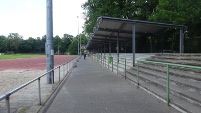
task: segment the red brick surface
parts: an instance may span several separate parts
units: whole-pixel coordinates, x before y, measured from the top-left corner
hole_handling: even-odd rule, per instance
[[[0,71],[3,71],[11,69],[16,70],[20,69],[21,70],[45,70],[46,68],[46,56],[41,56],[43,57],[28,58],[16,59],[4,60],[0,60]],[[55,67],[61,64],[71,60],[75,58],[76,56],[60,55],[55,55],[54,58],[54,65]]]

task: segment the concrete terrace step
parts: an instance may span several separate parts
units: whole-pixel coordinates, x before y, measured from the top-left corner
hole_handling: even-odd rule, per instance
[[[180,68],[170,67],[170,71],[169,69],[171,75],[181,77],[179,78],[189,79],[195,81],[201,81],[201,77],[200,73],[195,71],[195,70],[190,69],[186,70],[182,68]],[[140,63],[140,66],[146,68],[151,69],[156,71],[160,71],[161,72],[166,73],[166,66],[162,65],[153,64],[147,63]]]
[[[155,56],[176,56],[179,57],[177,56],[186,57],[201,57],[201,54],[199,53],[162,53],[158,54],[155,54]]]
[[[163,81],[159,81],[153,78],[147,76],[147,75],[140,73],[140,77],[139,75],[140,81],[140,86],[142,86],[147,90],[148,90],[154,94],[165,100],[166,98],[166,91],[165,93],[166,88],[164,84],[167,84]],[[170,99],[172,104],[187,112],[198,113],[200,113],[201,107],[198,105],[194,103],[191,103],[185,100],[183,99],[185,98],[181,98],[177,96],[177,90],[175,93],[174,90],[170,96]],[[136,75],[134,70],[128,70],[127,76],[130,80],[135,82],[136,81],[136,77],[135,77]],[[170,87],[176,87],[172,85],[171,85]]]
[[[172,63],[186,65],[197,66],[201,66],[201,62],[193,61],[185,60],[181,60],[173,59],[175,60],[171,59],[172,60],[168,59],[159,59],[156,57],[152,58],[148,58],[147,60],[159,62],[163,62]]]
[[[152,56],[152,58],[162,59],[166,59],[179,60],[184,60],[197,61],[201,61],[201,57],[194,57],[193,55],[193,57],[179,56]]]
[[[172,77],[170,77],[170,85],[172,85],[171,89],[175,92],[179,94],[181,96],[187,97],[189,101],[190,98],[190,100],[195,102],[196,103],[200,106],[201,106],[201,88],[199,87],[194,87],[193,85],[189,87],[190,86],[186,83],[183,83],[179,81],[177,81]],[[166,80],[165,76],[162,76],[161,73],[155,72],[151,72],[151,70],[143,69],[144,70],[139,72],[143,75],[141,76],[146,77],[144,78],[148,79],[156,83],[157,84],[159,84],[163,86],[161,87],[166,87]],[[136,72],[136,70],[133,71]],[[178,77],[177,80],[179,80]]]
[[[177,93],[181,96],[187,97],[187,98],[192,100],[190,101],[194,101],[200,105],[201,107],[201,98],[200,89],[198,92],[194,90],[192,90],[192,88],[187,87],[183,87],[182,85],[182,87],[177,84],[177,81],[170,81],[170,86],[172,90],[173,91]],[[140,76],[142,76],[147,79],[153,82],[159,86],[159,85],[164,88],[166,87],[166,79],[162,78],[157,75],[157,73],[148,73],[144,70],[142,71],[140,71]],[[135,69],[134,72],[136,71]]]
[[[171,69],[170,68],[169,73],[171,77],[170,79],[171,79],[175,81],[181,82],[182,84],[186,84],[186,86],[193,87],[197,87],[200,91],[201,89],[201,77],[198,73],[194,73],[192,74],[188,72],[184,71],[185,72],[173,69]],[[157,75],[162,77],[165,78],[166,78],[166,67],[159,66],[153,65],[149,65],[151,66],[142,63],[142,64],[139,65],[139,69],[143,70],[143,71],[147,70],[149,72],[153,73],[153,72],[157,73]],[[142,68],[144,69],[141,69]]]

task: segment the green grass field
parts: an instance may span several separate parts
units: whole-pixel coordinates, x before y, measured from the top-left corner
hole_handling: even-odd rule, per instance
[[[44,56],[45,55],[37,54],[14,54],[10,55],[0,55],[0,60],[11,59],[25,58],[29,58],[36,57]]]

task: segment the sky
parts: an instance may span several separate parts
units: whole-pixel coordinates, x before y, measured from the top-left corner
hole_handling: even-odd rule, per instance
[[[0,35],[4,35],[6,36],[10,33],[18,33],[23,36],[23,39],[27,39],[31,37],[35,38],[44,36],[46,33],[46,0],[0,0]],[[80,34],[83,30],[83,25],[84,21],[82,11],[83,13],[83,9],[81,8],[81,4],[82,4],[88,0],[52,0],[53,2],[53,36],[58,35],[61,37],[66,33],[75,36],[78,34],[78,22],[79,24],[79,32]],[[78,15],[79,19],[77,17]]]

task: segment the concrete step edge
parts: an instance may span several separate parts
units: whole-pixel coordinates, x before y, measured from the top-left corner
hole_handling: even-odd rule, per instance
[[[197,98],[190,97],[192,96],[186,95],[184,94],[179,91],[176,90],[172,88],[171,87],[170,91],[175,93],[172,94],[180,94],[175,96],[179,96],[181,99],[181,97],[187,101],[193,103],[191,104],[195,104],[201,107],[201,101],[196,99]],[[159,87],[165,90],[166,90],[166,86],[163,85],[158,83],[159,82],[155,82],[144,77],[142,77],[142,73],[140,77],[139,75],[139,78],[145,81],[149,81],[149,82],[157,87]],[[131,73],[128,74],[133,74],[135,77],[136,75],[131,72]]]
[[[166,98],[163,96],[166,94],[159,95],[161,94],[156,93],[156,91],[152,91],[154,90],[149,88],[150,87],[144,87],[142,84],[144,83],[140,83],[139,88],[143,89],[144,90],[158,99],[164,102],[165,104],[166,102]],[[187,108],[182,106],[182,105],[177,103],[177,102],[170,100],[170,106],[171,106],[179,111],[183,113],[195,113],[192,111],[195,111],[189,108],[193,108],[191,107],[187,107]],[[192,105],[192,104],[179,98],[178,98],[181,102],[182,101],[190,106]],[[137,85],[136,80],[130,79],[128,77],[128,80],[135,84],[136,85]],[[146,85],[144,86],[149,86],[151,85],[145,82],[145,84],[148,84]],[[197,106],[196,108],[192,107],[194,108],[192,109],[197,109]],[[173,95],[175,99],[176,98],[173,94],[172,97]],[[132,74],[131,76],[133,76]]]

